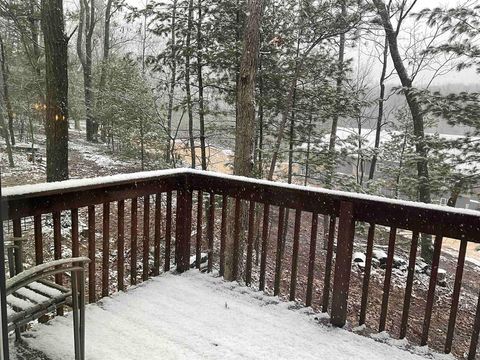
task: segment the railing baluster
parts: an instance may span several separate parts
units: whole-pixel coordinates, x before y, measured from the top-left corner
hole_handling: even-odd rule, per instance
[[[172,237],[171,233],[172,227],[172,192],[168,190],[166,200],[166,210],[165,241],[165,256],[164,271],[166,272],[170,270],[171,254],[171,241]]]
[[[61,216],[60,212],[52,212],[53,225],[54,245],[54,259],[57,260],[62,258],[61,235]],[[55,275],[55,283],[59,285],[63,285],[63,276],[62,272]],[[63,306],[57,306],[57,315],[63,316],[64,312]]]
[[[274,295],[276,296],[280,294],[281,270],[282,256],[283,232],[284,234],[285,208],[283,207],[279,207],[278,217],[277,238],[276,255],[274,289]]]
[[[220,246],[220,269],[219,274],[220,276],[224,276],[225,264],[225,248],[226,236],[227,216],[228,200],[227,195],[223,195],[222,198],[222,218],[221,223]]]
[[[415,269],[416,257],[418,245],[419,233],[415,231],[412,235],[412,239],[410,251],[408,270],[407,280],[406,284],[404,300],[401,325],[400,332],[400,339],[405,338],[407,330],[409,314],[412,292],[413,288],[413,284]]]
[[[296,209],[295,216],[294,235],[293,250],[292,261],[291,272],[290,291],[290,295],[289,300],[294,302],[296,293],[296,286],[298,266],[298,260],[299,240],[299,236],[301,220],[301,213],[302,213],[300,209]]]
[[[198,194],[197,212],[196,237],[196,268],[200,270],[201,256],[201,249],[202,233],[202,229],[203,207],[203,192],[199,189]]]
[[[331,215],[329,221],[329,229],[328,236],[327,251],[325,263],[325,270],[324,283],[322,303],[322,312],[327,313],[328,309],[330,290],[331,275],[333,256],[334,239],[335,235],[336,217],[333,215]]]
[[[103,237],[102,250],[102,261],[103,259],[102,268],[102,297],[108,296],[109,292],[109,274],[110,252],[110,203],[103,203],[103,226],[102,233]]]
[[[477,349],[480,331],[480,294],[477,302],[477,306],[475,318],[472,331],[472,335],[470,345],[468,357],[469,360],[474,360],[476,356]]]
[[[95,233],[95,207],[96,206],[92,205],[88,207],[88,252],[90,260],[89,267],[89,276],[88,280],[89,286],[89,303],[96,303],[96,272],[95,268],[96,256]]]
[[[117,275],[118,291],[125,291],[124,278],[125,251],[125,228],[124,224],[125,208],[125,200],[119,200],[117,205],[118,209],[117,238]]]
[[[60,216],[61,216],[60,212],[53,212],[52,214],[53,224],[54,246],[54,259],[57,260],[62,258],[61,235],[61,220]],[[55,281],[58,285],[62,285],[63,283],[63,274],[60,273],[55,275]]]
[[[215,193],[210,193],[208,221],[207,235],[208,241],[208,272],[212,272],[213,266],[213,260],[214,250],[213,252],[214,244],[214,236],[215,214]]]
[[[21,237],[22,232],[21,223],[21,219],[16,218],[18,219],[12,219],[13,235],[15,237]]]
[[[137,281],[137,250],[138,252],[137,245],[137,226],[138,218],[137,220],[138,204],[138,199],[134,197],[131,201],[131,255],[131,273],[130,275],[131,285],[136,285]]]
[[[177,272],[182,272],[187,271],[190,267],[190,246],[192,222],[192,191],[186,186],[177,191],[177,202],[176,225],[176,252],[175,256],[176,260],[176,268]]]
[[[434,250],[432,260],[431,272],[425,312],[425,316],[423,325],[423,329],[421,341],[421,347],[427,344],[430,326],[431,316],[432,313],[435,294],[435,290],[437,281],[438,270],[441,251],[442,241],[443,239],[441,235],[436,235],[434,245]]]
[[[468,240],[461,240],[458,258],[455,278],[454,289],[452,297],[452,301],[449,319],[447,334],[445,347],[444,350],[446,354],[451,352],[455,326],[459,302],[460,293],[461,289],[464,266]]]
[[[233,256],[232,260],[233,264],[233,268],[232,275],[233,279],[237,279],[238,274],[239,262],[239,256],[240,248],[239,250],[240,242],[240,223],[242,220],[243,215],[242,214],[242,204],[240,198],[236,198],[235,205],[235,214],[234,229]]]
[[[368,300],[368,294],[370,278],[371,269],[372,261],[373,245],[375,230],[375,224],[371,223],[369,226],[369,229],[367,239],[366,259],[363,280],[362,294],[361,307],[359,319],[359,325],[365,324],[366,316],[366,312]]]
[[[144,199],[143,222],[143,266],[142,264],[143,269],[142,280],[144,281],[148,280],[149,274],[149,266],[150,244],[150,196],[145,194]]]
[[[80,255],[79,242],[79,229],[78,212],[78,208],[77,210],[76,208],[71,210],[71,226],[72,248],[72,256],[75,257],[79,257]]]
[[[348,296],[351,270],[353,243],[355,228],[355,223],[353,215],[353,204],[350,202],[341,201],[340,206],[339,227],[337,241],[337,249],[332,299],[331,322],[333,326],[343,327],[346,322]]]
[[[16,274],[23,271],[23,257],[22,248],[16,248],[15,251],[16,255],[15,253],[14,259],[15,265],[14,264]],[[22,237],[22,234],[21,219],[14,219],[13,221],[12,219],[13,231],[13,236],[18,238]]]
[[[314,275],[315,262],[316,254],[316,249],[318,226],[318,213],[312,213],[312,217],[311,234],[309,254],[308,273],[307,285],[306,296],[306,307],[311,306],[312,302],[313,289]]]
[[[396,227],[391,227],[389,238],[388,250],[386,268],[384,280],[383,294],[382,299],[381,311],[379,329],[379,333],[385,330],[388,308],[389,297],[393,264],[396,236]]]
[[[154,233],[154,276],[158,276],[160,272],[160,250],[161,228],[161,204],[162,196],[159,192],[155,197],[155,215],[154,228],[155,226]]]
[[[36,265],[42,264],[44,262],[43,249],[42,223],[42,217],[41,215],[38,215],[34,216],[34,228],[35,250],[35,255]]]
[[[263,218],[262,241],[261,258],[260,267],[260,271],[259,288],[262,292],[265,288],[265,280],[266,266],[267,256],[268,248],[267,250],[268,242],[268,237],[269,215],[270,205],[267,203],[264,204]]]
[[[254,232],[255,210],[255,201],[250,201],[248,217],[248,224],[247,247],[246,271],[246,285],[251,285],[251,274],[252,270],[253,252],[253,240]]]

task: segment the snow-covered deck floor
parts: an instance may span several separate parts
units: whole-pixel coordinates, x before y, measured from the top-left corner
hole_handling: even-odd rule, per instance
[[[248,288],[225,282],[220,279],[193,271],[181,275],[165,274],[128,291],[105,299],[100,304],[87,306],[86,327],[86,358],[90,360],[151,359],[353,359],[423,359],[406,351],[339,329],[323,326],[304,310],[290,310],[291,304],[282,302]],[[34,349],[40,350],[51,359],[73,359],[73,346],[71,316],[56,318],[47,325],[39,325],[26,336],[27,344]]]

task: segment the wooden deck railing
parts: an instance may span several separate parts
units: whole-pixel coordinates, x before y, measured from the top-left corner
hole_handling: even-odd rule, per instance
[[[442,348],[445,353],[468,354],[469,359],[475,359],[480,328],[480,307],[479,286],[469,291],[475,294],[476,306],[469,309],[471,322],[457,329],[456,324],[462,297],[462,280],[468,242],[480,243],[480,216],[475,212],[384,199],[377,197],[318,189],[183,169],[111,177],[85,181],[72,181],[50,184],[37,188],[30,186],[5,189],[3,199],[4,221],[12,221],[14,236],[23,236],[22,219],[33,218],[34,259],[37,264],[48,260],[61,258],[66,247],[71,247],[72,256],[88,255],[92,261],[88,272],[88,295],[90,303],[115,291],[125,290],[127,280],[131,284],[169,270],[173,263],[180,272],[190,269],[190,253],[195,254],[196,264],[199,268],[203,249],[208,254],[207,271],[218,269],[220,275],[224,275],[226,255],[232,255],[233,269],[239,269],[246,284],[300,301],[330,314],[331,324],[343,327],[347,320],[363,325],[378,320],[378,331],[392,331],[395,327],[386,321],[395,313],[400,315],[399,338],[420,338],[419,345],[430,344],[429,337],[432,331],[445,333]],[[443,238],[458,239],[459,247],[447,322],[435,321],[435,329],[431,326],[437,299],[436,290]],[[411,329],[411,305],[414,297],[417,248],[422,234],[434,235],[434,250],[421,325]],[[411,231],[407,272],[401,301],[393,301],[390,295],[395,286],[392,282],[398,229]],[[372,279],[372,255],[379,227],[388,227],[387,257],[380,298],[371,299]],[[356,230],[362,224],[367,224],[365,267],[359,279],[352,267],[352,255]],[[329,215],[328,238],[325,251],[317,243],[320,215]],[[48,238],[44,225],[46,216],[52,219],[53,257],[47,252]],[[352,304],[352,280],[356,281],[361,294],[357,304]],[[285,213],[294,212],[293,229],[287,230]],[[369,316],[372,312],[371,302],[377,303],[379,312],[373,320]],[[454,337],[460,334],[470,340],[456,344]],[[233,248],[227,250],[227,237],[233,236]],[[87,224],[85,233],[79,230],[84,218]],[[285,233],[291,241],[284,246]],[[59,284],[66,281],[59,276],[56,280]],[[61,222],[69,218],[66,226]],[[258,261],[254,261],[256,249]]]

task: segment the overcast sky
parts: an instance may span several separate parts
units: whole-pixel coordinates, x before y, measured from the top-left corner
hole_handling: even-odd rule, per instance
[[[368,56],[375,53],[373,45],[368,40],[361,43],[357,43],[355,47],[347,50],[347,55],[352,58],[355,64],[360,64],[355,71],[359,74],[365,72],[367,68],[370,69],[370,74],[371,81],[377,83],[381,68],[381,63],[372,59]],[[468,69],[460,72],[454,70],[444,75],[436,77],[431,85],[440,85],[446,83],[455,83],[476,84],[480,83],[480,76],[476,73],[474,69]],[[480,0],[418,0],[413,10],[414,13],[420,11],[425,8],[444,7],[452,7],[460,3],[464,3],[467,1],[472,4],[480,4]],[[415,80],[417,85],[428,83],[432,78],[436,64],[432,64],[432,69],[422,71]],[[416,33],[421,37],[424,31],[428,32],[424,27],[416,24],[414,18],[409,18],[405,23],[405,29],[417,26]],[[406,31],[399,34],[402,42],[402,47],[406,47],[411,38],[411,34]],[[78,0],[64,0],[65,8],[73,10],[78,8]],[[126,0],[129,4],[141,7],[145,6],[146,0]],[[391,77],[390,83],[395,85],[398,81],[395,77]],[[391,60],[389,58],[389,67],[392,68]],[[423,48],[420,44],[418,51]]]

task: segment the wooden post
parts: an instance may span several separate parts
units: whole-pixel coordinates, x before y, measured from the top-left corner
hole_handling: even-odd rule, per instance
[[[190,256],[190,243],[192,220],[192,191],[188,187],[185,180],[185,182],[177,192],[177,203],[176,226],[176,248],[177,250],[175,255],[176,259],[177,272],[183,272],[188,270],[190,266],[189,260]]]
[[[331,324],[335,326],[341,327],[345,326],[347,314],[347,305],[351,268],[355,222],[353,216],[353,203],[342,201],[340,205],[339,227],[338,231],[337,246],[332,302]]]

